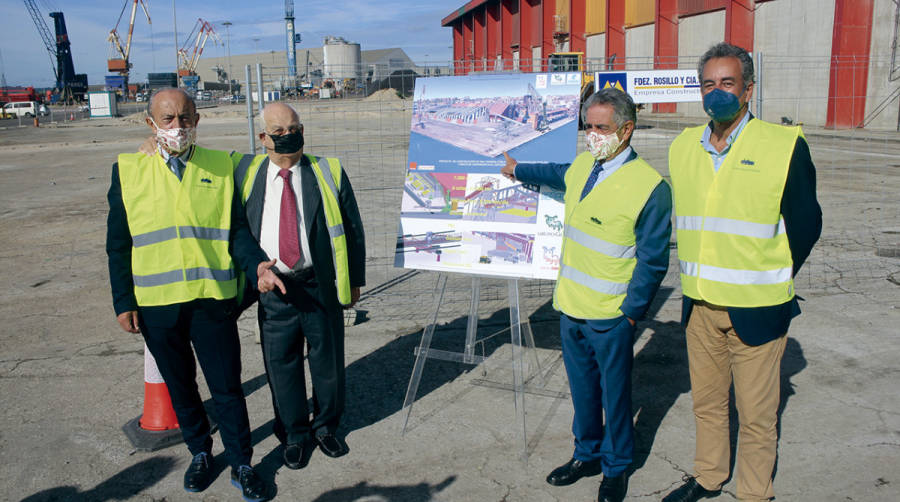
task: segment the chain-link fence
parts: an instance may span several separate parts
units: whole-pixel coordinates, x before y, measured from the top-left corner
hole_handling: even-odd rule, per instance
[[[822,94],[798,83],[806,78],[828,77],[828,60],[764,58],[759,71],[762,100],[752,100],[751,111],[762,110],[763,119],[780,123],[802,123],[817,169],[818,195],[824,214],[824,230],[820,241],[796,280],[800,295],[856,293],[877,301],[878,288],[896,288],[900,279],[900,202],[900,134],[892,130],[833,130],[824,128],[818,118],[826,116],[827,86]],[[274,90],[297,109],[306,128],[306,152],[340,158],[354,187],[363,217],[367,242],[367,283],[359,308],[380,319],[426,319],[431,310],[436,274],[393,267],[411,123],[413,79],[407,71],[378,85],[342,80],[328,98],[307,88],[302,92],[280,89],[285,69],[265,67],[263,71],[263,91]],[[664,175],[668,176],[668,148],[672,140],[686,127],[706,122],[700,104],[678,105],[676,113],[654,113],[652,106],[642,107],[632,144],[639,153]],[[453,273],[444,302],[447,315],[461,315],[467,311],[470,294],[470,278]],[[550,300],[552,281],[522,281],[520,287],[526,312]],[[506,289],[502,281],[486,281],[481,288],[482,296],[486,308],[503,307]],[[869,103],[888,103],[896,111],[899,103],[888,86],[882,93],[864,96]],[[671,269],[664,283],[678,296],[677,254],[673,252]],[[432,67],[431,75],[445,75],[453,65],[421,64],[417,68]],[[694,68],[697,59],[681,58],[679,68]],[[584,151],[583,134],[578,133],[578,152]],[[640,61],[628,61],[626,65],[643,67]],[[804,109],[816,110],[807,121]],[[325,78],[319,82],[320,90],[329,84]],[[257,87],[254,70],[252,89]],[[431,78],[417,73],[417,78]]]

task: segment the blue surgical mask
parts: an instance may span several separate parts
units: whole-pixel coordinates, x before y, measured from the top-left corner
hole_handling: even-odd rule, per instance
[[[732,93],[724,91],[720,89],[715,89],[703,96],[703,107],[707,114],[716,122],[727,122],[735,118],[742,106],[737,96]]]

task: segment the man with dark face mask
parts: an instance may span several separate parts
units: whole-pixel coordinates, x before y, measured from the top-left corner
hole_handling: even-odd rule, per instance
[[[713,119],[706,125],[686,129],[670,146],[669,164],[675,203],[677,240],[683,295],[682,323],[685,327],[696,429],[695,474],[665,498],[663,502],[690,502],[718,494],[729,475],[729,388],[733,385],[740,426],[736,467],[737,498],[741,500],[768,500],[774,497],[773,474],[776,456],[780,369],[790,320],[800,313],[792,281],[821,233],[821,211],[815,194],[815,172],[806,141],[799,127],[783,127],[754,118],[747,108],[754,89],[753,62],[746,50],[721,42],[702,55],[698,69],[705,112]]]
[[[328,456],[339,457],[349,451],[343,440],[336,435],[344,404],[345,386],[343,309],[349,308],[356,303],[365,280],[365,245],[362,223],[350,182],[337,159],[304,154],[303,126],[293,108],[283,103],[271,103],[263,111],[264,130],[258,136],[268,155],[233,155],[235,185],[242,195],[250,231],[269,258],[278,260],[273,268],[286,286],[286,294],[261,293],[258,310],[262,349],[275,412],[275,433],[284,445],[283,458],[287,468],[299,469],[305,466],[315,445]],[[308,410],[304,366],[304,346],[306,346],[312,389],[313,410]]]

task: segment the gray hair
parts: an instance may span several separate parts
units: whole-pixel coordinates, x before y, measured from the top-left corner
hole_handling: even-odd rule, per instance
[[[591,95],[584,103],[581,108],[581,115],[582,123],[586,122],[586,118],[587,112],[591,107],[599,105],[611,105],[614,110],[614,118],[617,128],[630,121],[636,125],[636,108],[631,96],[620,90],[610,87],[599,90]]]
[[[742,70],[742,76],[745,88],[747,84],[755,82],[754,67],[752,59],[748,52],[741,47],[722,42],[713,46],[704,53],[699,60],[698,69],[698,76],[702,84],[704,66],[710,59],[731,57],[735,57],[740,61]]]
[[[149,117],[153,118],[151,110],[153,102],[158,94],[165,91],[176,91],[180,92],[187,98],[196,114],[196,104],[192,95],[182,88],[170,87],[164,87],[154,90],[151,95],[147,102],[146,113]]]

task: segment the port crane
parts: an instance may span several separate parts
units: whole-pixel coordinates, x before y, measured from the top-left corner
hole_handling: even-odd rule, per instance
[[[24,0],[24,4],[30,15],[50,57],[51,65],[56,82],[56,88],[60,91],[62,100],[67,103],[75,99],[83,99],[87,86],[87,74],[75,74],[74,66],[63,12],[52,12],[48,15],[54,19],[55,31],[55,38],[51,33],[38,7],[33,0]]]
[[[108,59],[108,71],[117,73],[125,78],[127,90],[127,80],[131,66],[129,59],[131,48],[137,8],[139,4],[147,18],[148,24],[152,24],[147,6],[144,0],[126,0],[123,7],[116,25],[110,32],[107,39],[110,44],[110,56]],[[124,47],[120,36],[118,32],[118,28],[127,7],[131,3],[131,10],[127,36]]]
[[[179,62],[178,73],[180,77],[196,75],[196,68],[203,51],[205,45],[209,38],[213,39],[215,43],[221,43],[219,36],[215,31],[211,23],[199,18],[187,38],[183,47],[178,50],[178,58]],[[189,45],[193,43],[192,47]]]

